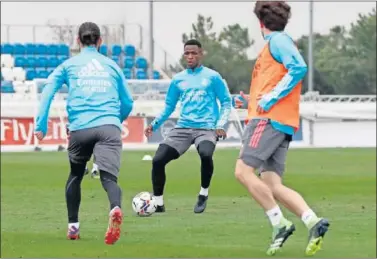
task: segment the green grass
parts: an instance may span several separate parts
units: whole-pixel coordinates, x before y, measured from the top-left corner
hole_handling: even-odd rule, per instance
[[[146,218],[135,217],[131,210],[131,199],[137,192],[150,190],[150,162],[141,160],[142,156],[154,152],[124,152],[120,182],[123,189],[123,206],[126,214],[122,237],[116,245],[107,247],[104,243],[104,234],[107,226],[108,206],[107,197],[99,181],[86,176],[82,188],[82,202],[80,218],[82,239],[78,241],[66,241],[67,222],[64,195],[64,186],[68,174],[67,153],[2,153],[1,168],[1,247],[2,257],[79,257],[83,258],[104,257],[234,257],[264,257],[271,235],[271,228],[263,212],[233,177],[234,165],[238,154],[238,150],[218,150],[215,157],[215,172],[206,213],[199,215],[192,213],[200,183],[199,160],[196,153],[190,152],[170,164],[167,169],[167,183],[165,197],[167,212]],[[313,208],[319,215],[327,217],[331,222],[330,232],[326,236],[322,250],[315,257],[340,258],[376,257],[376,153],[374,149],[297,149],[290,151],[285,179],[286,184],[301,192]],[[297,230],[285,245],[280,257],[303,257],[307,239],[307,230],[300,221],[290,213],[285,214],[296,223]]]

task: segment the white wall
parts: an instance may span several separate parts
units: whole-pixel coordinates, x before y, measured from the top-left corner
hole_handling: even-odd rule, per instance
[[[313,123],[313,145],[310,144],[311,135],[309,120],[303,119],[302,127],[303,137],[303,141],[293,141],[291,147],[376,147],[376,120],[344,121],[337,119],[318,120]],[[33,118],[37,107],[35,102],[30,100],[31,101],[15,102],[1,102],[1,124],[5,122],[5,118]],[[54,101],[51,108],[50,116],[55,118],[65,114],[65,102]],[[154,116],[155,111],[144,109],[148,106],[155,106],[158,102],[153,103],[145,102],[138,103],[136,100],[139,112],[141,109],[150,116]],[[125,148],[152,148],[151,144],[145,143],[139,143],[141,144],[126,145]],[[241,144],[237,141],[234,143],[222,143],[221,147],[237,147]],[[22,145],[14,148],[17,150],[23,149]],[[2,145],[2,152],[12,147],[7,146],[5,150]],[[159,108],[157,104],[156,106],[151,108]]]
[[[329,121],[327,122],[316,122],[314,125],[314,145],[317,147],[376,147],[376,121],[366,121],[344,122],[336,122]]]

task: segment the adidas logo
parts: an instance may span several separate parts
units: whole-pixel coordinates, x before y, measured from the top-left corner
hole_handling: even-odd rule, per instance
[[[91,61],[78,72],[78,76],[81,77],[109,77],[109,74],[100,63],[98,60],[94,59],[91,60]]]

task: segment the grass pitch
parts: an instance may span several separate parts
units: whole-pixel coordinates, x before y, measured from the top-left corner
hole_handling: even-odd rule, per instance
[[[82,188],[82,204],[80,213],[81,233],[81,241],[66,241],[67,222],[64,195],[64,187],[68,174],[67,153],[2,153],[1,163],[1,257],[54,257],[79,257],[83,258],[108,257],[166,257],[264,257],[270,240],[271,230],[269,223],[262,211],[235,179],[233,174],[235,161],[238,154],[238,150],[217,150],[215,157],[215,171],[207,211],[202,215],[193,214],[193,208],[200,185],[199,159],[196,153],[190,152],[168,165],[165,198],[167,212],[146,218],[135,217],[131,210],[131,198],[140,191],[150,191],[150,161],[141,161],[142,155],[154,152],[124,152],[120,182],[123,192],[123,209],[126,214],[122,231],[122,237],[115,246],[104,245],[104,234],[106,230],[108,217],[108,206],[107,197],[99,181],[85,176]],[[316,212],[330,220],[331,226],[321,251],[315,257],[361,258],[376,257],[376,149],[295,149],[289,151],[287,171],[285,177],[286,184],[301,192]],[[296,223],[297,230],[285,245],[280,257],[303,257],[307,239],[307,231],[299,219],[286,211],[286,216]]]

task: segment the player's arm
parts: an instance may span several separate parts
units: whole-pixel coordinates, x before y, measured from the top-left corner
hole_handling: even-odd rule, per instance
[[[128,83],[127,85],[126,79],[123,73],[118,71],[119,76],[118,83],[118,88],[120,103],[120,121],[122,122],[126,119],[127,119],[133,108],[134,101],[133,100],[131,93],[128,88]]]
[[[228,88],[221,76],[219,75],[215,77],[214,82],[215,91],[217,98],[220,102],[220,106],[221,106],[220,110],[220,114],[216,127],[218,129],[224,129],[225,125],[228,121],[232,106],[232,99]]]
[[[151,124],[153,131],[154,131],[160,127],[169,117],[174,111],[178,102],[180,95],[180,91],[177,85],[177,82],[173,79],[169,87],[167,94],[166,93],[165,107],[161,114],[154,119]]]
[[[247,95],[242,91],[241,90],[240,94],[232,97],[232,106],[237,109],[246,109],[248,108],[249,100],[249,95]]]
[[[242,91],[240,91],[240,94],[232,97],[232,106],[237,109],[247,109],[249,104],[250,97],[251,96],[246,94]],[[250,87],[250,92],[251,90],[251,85]],[[251,80],[252,82],[252,78],[251,76]]]
[[[270,48],[272,56],[279,62],[283,64],[288,71],[287,73],[272,91],[262,96],[258,103],[258,104],[264,111],[268,111],[275,104],[281,99],[287,96],[301,80],[305,77],[307,70],[307,66],[303,58],[292,39],[288,35],[284,34],[280,34],[280,35],[272,38],[270,44]]]
[[[37,137],[42,138],[46,135],[48,128],[48,117],[51,104],[54,97],[56,93],[62,86],[66,81],[66,73],[65,68],[62,64],[56,68],[48,78],[45,86],[42,92],[41,99],[36,120],[35,132],[38,133]]]

